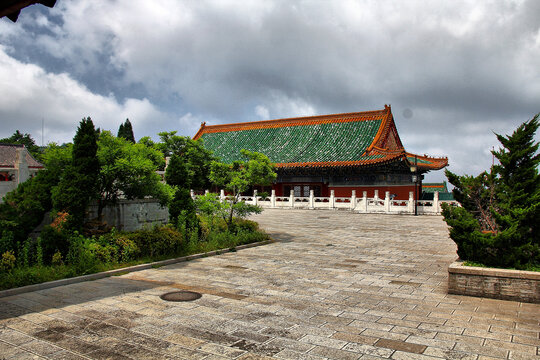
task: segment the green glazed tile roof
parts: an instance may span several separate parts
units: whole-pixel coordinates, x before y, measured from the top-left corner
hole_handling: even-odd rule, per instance
[[[231,162],[235,160],[240,160],[240,149],[260,152],[268,156],[273,163],[297,163],[349,161],[356,161],[382,158],[386,155],[374,155],[361,157],[362,155],[373,141],[384,117],[380,116],[378,119],[370,120],[288,126],[269,128],[261,128],[233,131],[203,133],[201,137],[204,141],[205,146],[212,151],[225,162]]]

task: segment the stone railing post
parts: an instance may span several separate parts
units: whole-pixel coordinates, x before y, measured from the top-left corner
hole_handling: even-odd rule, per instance
[[[276,207],[276,198],[275,191],[274,188],[271,192],[271,207],[274,208]]]
[[[190,195],[192,199],[196,199],[195,198],[194,190],[192,188],[190,191]]]
[[[258,192],[255,188],[253,195],[253,203],[254,205],[258,205],[258,200],[257,198]]]
[[[223,202],[225,199],[225,193],[224,189],[221,189],[220,192],[220,202]]]
[[[368,204],[367,191],[363,191],[363,195],[362,199],[363,205],[363,212],[367,213],[368,211]]]
[[[409,192],[408,210],[409,213],[414,214],[414,192]]]
[[[390,193],[391,192],[387,191],[385,193],[385,198],[384,202],[385,212],[388,213],[390,212]]]
[[[294,190],[290,190],[290,200],[289,198],[290,205],[293,209],[294,207]]]
[[[329,209],[334,209],[335,207],[335,195],[334,190],[330,190]]]
[[[350,209],[353,210],[356,208],[356,201],[357,203],[356,196],[356,190],[352,190],[351,198],[350,203]]]
[[[379,199],[379,192],[378,190],[374,190],[374,200],[377,202]]]
[[[434,194],[433,204],[434,212],[437,214],[441,213],[440,212],[439,195],[439,193],[437,190]]]
[[[310,190],[309,201],[309,208],[312,209],[314,208],[314,190]]]

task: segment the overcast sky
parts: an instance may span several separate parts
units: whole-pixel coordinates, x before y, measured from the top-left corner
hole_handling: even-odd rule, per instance
[[[58,0],[53,10],[37,4],[24,9],[16,24],[3,17],[0,22],[0,138],[9,136],[16,130],[31,134],[40,145],[44,121],[44,143],[71,141],[81,117],[90,116],[98,127],[115,132],[126,117],[132,121],[136,138],[150,136],[157,140],[157,132],[177,130],[179,134],[193,136],[203,121],[212,124],[381,109],[390,103],[403,145],[410,152],[449,157],[450,170],[460,173],[476,174],[491,165],[490,148],[498,144],[493,132],[507,134],[540,111],[540,1],[248,1],[112,0],[104,1]],[[428,174],[426,181],[439,181],[445,179],[442,170]]]

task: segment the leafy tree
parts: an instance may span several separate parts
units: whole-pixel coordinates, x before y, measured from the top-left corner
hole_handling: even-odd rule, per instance
[[[161,143],[156,144],[166,157],[171,157],[174,153],[184,163],[189,181],[189,186],[194,189],[201,190],[208,189],[211,184],[208,177],[210,170],[210,166],[212,161],[216,160],[211,151],[205,148],[202,139],[194,140],[188,137],[184,137],[176,135],[176,131],[171,132],[164,132],[158,133],[161,139]]]
[[[17,129],[11,137],[0,139],[0,143],[16,144],[20,144],[24,145],[33,157],[38,160],[41,160],[41,154],[40,147],[36,144],[34,140],[30,134],[23,134]]]
[[[57,187],[53,190],[53,203],[55,211],[64,211],[70,214],[69,228],[77,229],[82,226],[86,209],[91,199],[96,197],[98,175],[99,169],[99,162],[97,158],[97,136],[92,119],[89,117],[80,121],[74,140],[72,151],[71,163],[67,168]]]
[[[131,142],[131,143],[135,143],[135,139],[131,123],[128,118],[124,123],[119,126],[117,137],[125,139]]]
[[[98,215],[100,219],[105,206],[116,203],[121,195],[129,199],[142,198],[149,196],[159,199],[162,204],[166,204],[170,197],[170,191],[166,185],[161,183],[161,177],[155,172],[164,161],[163,157],[160,152],[141,144],[134,144],[122,138],[117,138],[107,131],[102,131],[99,138],[97,155],[100,167],[97,180],[98,190]]]
[[[218,187],[222,187],[232,195],[227,222],[230,229],[234,215],[245,216],[257,210],[248,206],[244,202],[239,202],[241,193],[249,189],[250,186],[257,185],[267,186],[276,178],[275,168],[266,155],[260,153],[248,151],[243,149],[241,153],[246,159],[246,161],[236,161],[231,164],[225,164],[214,160],[211,164],[211,169],[209,177],[210,181]]]
[[[520,125],[510,136],[496,135],[502,146],[498,151],[492,152],[499,162],[489,173],[485,172],[477,177],[460,176],[447,172],[448,180],[455,186],[454,196],[464,206],[460,208],[445,206],[443,212],[446,221],[450,227],[450,236],[458,246],[458,254],[462,259],[476,261],[492,266],[513,267],[519,269],[526,269],[540,265],[540,226],[538,220],[540,216],[540,179],[538,172],[540,156],[537,152],[539,144],[534,142],[534,136],[539,126],[537,114],[533,119]]]

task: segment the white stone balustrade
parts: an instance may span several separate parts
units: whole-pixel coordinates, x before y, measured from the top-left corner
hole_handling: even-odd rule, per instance
[[[447,203],[453,206],[461,206],[457,201],[443,201],[439,200],[439,193],[435,191],[433,200],[421,200],[415,201],[413,192],[409,192],[409,200],[395,200],[390,198],[390,192],[385,192],[384,200],[379,198],[377,189],[373,198],[368,198],[365,190],[361,199],[356,198],[356,191],[353,190],[351,197],[336,197],[333,189],[330,192],[330,197],[315,197],[312,189],[308,197],[295,197],[293,189],[288,196],[276,196],[275,190],[272,190],[270,198],[264,198],[258,195],[257,190],[255,190],[253,196],[241,196],[240,199],[250,204],[258,205],[264,208],[270,208],[325,209],[336,210],[340,209],[353,211],[361,213],[413,214],[415,213],[415,207],[419,215],[440,215],[442,210],[441,203]],[[224,201],[228,198],[222,189],[219,196],[220,201]],[[191,192],[193,199],[196,196],[193,190]],[[204,193],[208,193],[207,189]]]

